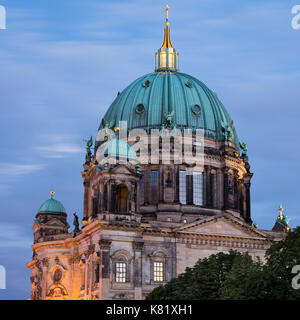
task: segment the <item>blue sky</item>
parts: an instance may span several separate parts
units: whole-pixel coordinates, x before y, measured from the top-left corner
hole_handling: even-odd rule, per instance
[[[55,198],[63,202],[72,223],[72,213],[76,211],[82,218],[83,187],[80,173],[85,155],[85,139],[91,135],[95,136],[100,121],[116,94],[138,77],[154,70],[154,53],[162,44],[165,2],[156,0],[109,1],[81,0],[48,1],[26,0],[0,0],[0,4],[7,8],[7,30],[0,30],[0,106],[1,110],[0,127],[1,144],[0,153],[0,265],[5,265],[7,272],[7,290],[0,290],[0,299],[26,299],[30,297],[30,273],[24,265],[31,260],[32,222],[39,207],[49,196],[49,190],[53,188],[56,192]],[[298,179],[300,167],[299,161],[300,113],[300,31],[291,28],[291,8],[300,2],[296,0],[250,0],[169,0],[168,4],[171,8],[169,16],[173,44],[180,54],[180,70],[198,78],[216,92],[234,120],[239,137],[248,144],[249,159],[254,175],[252,182],[252,218],[264,229],[272,228],[277,215],[278,205],[282,203],[293,227],[300,224]]]

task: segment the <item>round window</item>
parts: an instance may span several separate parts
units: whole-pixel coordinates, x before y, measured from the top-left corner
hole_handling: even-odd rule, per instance
[[[188,82],[187,80],[185,84],[188,88],[192,88],[193,86],[193,85],[192,81],[188,80]]]
[[[197,104],[196,104],[192,106],[192,111],[194,115],[199,116],[201,115],[201,107]]]
[[[143,104],[138,104],[136,107],[136,113],[141,114],[145,111],[145,108]]]

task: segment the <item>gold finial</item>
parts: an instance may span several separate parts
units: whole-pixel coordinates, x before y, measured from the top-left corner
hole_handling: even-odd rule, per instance
[[[158,51],[155,56],[155,71],[157,72],[166,71],[164,70],[171,71],[178,71],[178,53],[172,45],[170,37],[170,31],[168,17],[168,13],[170,8],[167,4],[165,11],[166,17],[166,21],[164,31],[164,38],[163,43],[161,47]]]
[[[50,190],[51,199],[53,199],[53,194],[54,196],[55,192],[54,190]]]
[[[170,32],[168,18],[168,12],[170,8],[167,4],[165,11],[166,15],[166,27],[164,31],[164,41],[162,47],[163,48],[173,48],[172,44],[171,43],[170,36]]]

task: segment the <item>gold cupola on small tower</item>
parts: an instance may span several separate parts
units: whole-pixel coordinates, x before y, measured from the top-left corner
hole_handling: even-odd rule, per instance
[[[170,8],[167,4],[167,6],[165,11],[166,15],[166,20],[164,32],[164,40],[162,46],[157,52],[155,58],[155,70],[156,72],[165,71],[172,71],[174,72],[179,70],[178,67],[178,52],[173,48],[170,37],[170,31],[168,17],[168,12]]]

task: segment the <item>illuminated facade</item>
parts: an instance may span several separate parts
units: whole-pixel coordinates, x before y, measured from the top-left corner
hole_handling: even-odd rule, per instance
[[[140,77],[119,94],[107,111],[100,125],[92,154],[93,140],[88,140],[86,158],[82,173],[84,189],[84,212],[80,228],[77,216],[74,214],[74,230],[70,232],[66,212],[62,204],[52,196],[39,209],[33,224],[34,235],[33,258],[27,265],[32,271],[32,299],[142,299],[158,285],[163,284],[195,264],[197,260],[221,251],[226,252],[233,249],[264,259],[265,250],[275,241],[282,239],[289,227],[281,207],[280,214],[272,231],[260,230],[252,224],[250,208],[250,182],[252,177],[245,144],[239,140],[232,120],[217,96],[199,80],[178,71],[178,54],[171,44],[169,24],[167,16],[163,45],[156,54],[155,72]],[[191,147],[190,154],[172,135],[167,144],[161,134],[174,132],[190,132],[184,143]],[[201,132],[203,152],[198,154],[197,129]],[[129,136],[128,140],[122,139],[122,123],[126,123],[126,132]],[[159,136],[156,147],[152,149],[155,135]],[[199,160],[200,166],[193,165],[192,158]],[[141,141],[146,142],[144,150]]]

